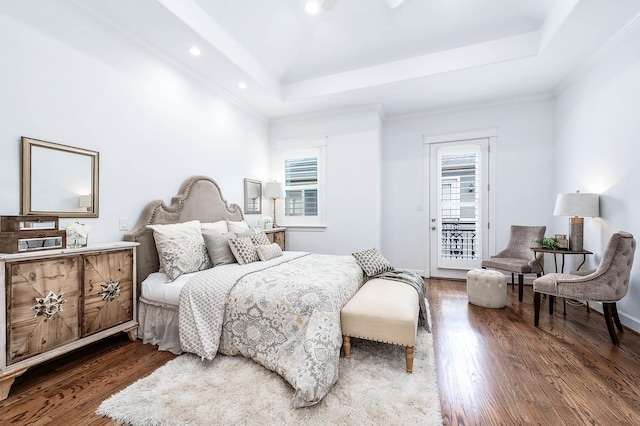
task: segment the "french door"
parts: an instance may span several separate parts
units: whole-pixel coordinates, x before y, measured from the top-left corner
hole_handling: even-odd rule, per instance
[[[488,253],[489,247],[488,229],[489,195],[489,169],[488,164],[489,138],[481,138],[467,140],[432,143],[428,145],[429,212],[428,227],[429,255],[429,269],[431,277],[456,278],[464,278],[469,269],[479,268],[484,254]]]

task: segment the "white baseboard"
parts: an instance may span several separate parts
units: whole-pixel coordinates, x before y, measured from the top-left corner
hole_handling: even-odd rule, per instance
[[[405,270],[417,273],[419,275],[424,278],[429,278],[427,277],[426,276],[424,270],[410,269],[405,269]]]
[[[625,326],[634,331],[638,333],[640,333],[640,321],[639,319],[619,311],[619,313],[620,319],[624,326]]]
[[[623,325],[632,330],[640,334],[640,319],[619,310],[619,316],[621,321]],[[603,313],[602,304],[599,302],[590,302],[590,308],[595,310],[599,312],[599,313]],[[533,281],[536,277],[532,276],[525,276],[524,283],[526,285],[532,285]],[[508,285],[511,285],[511,280],[510,273],[505,273]],[[412,270],[424,277],[424,270]],[[515,285],[519,284],[518,283],[517,273],[514,277]]]
[[[628,328],[636,332],[640,333],[640,319],[639,319],[619,310],[618,312],[620,319],[621,323]],[[602,303],[598,302],[590,302],[590,308],[595,310],[599,312],[599,313],[603,313]]]

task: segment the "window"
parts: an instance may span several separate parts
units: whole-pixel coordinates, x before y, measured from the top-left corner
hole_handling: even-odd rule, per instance
[[[285,216],[318,216],[318,156],[308,156],[310,157],[292,158],[284,160],[285,174]]]
[[[324,185],[325,179],[324,172],[325,142],[325,138],[320,139],[282,142],[278,145],[280,155],[280,162],[278,166],[284,177],[285,187],[284,212],[284,220],[276,221],[287,226],[324,226]]]

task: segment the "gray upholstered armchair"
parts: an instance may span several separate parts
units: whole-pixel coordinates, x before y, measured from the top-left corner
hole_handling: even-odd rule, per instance
[[[546,226],[520,226],[512,225],[510,237],[507,247],[489,259],[482,261],[481,268],[491,268],[511,272],[512,276],[512,285],[514,281],[514,273],[518,275],[518,280],[519,302],[523,301],[524,275],[534,273],[539,277],[543,273],[544,267],[544,260],[543,253],[536,253],[530,248],[538,246],[536,240],[543,238],[546,230]]]
[[[616,302],[625,296],[629,285],[630,273],[633,262],[636,245],[636,241],[630,233],[624,232],[619,232],[612,235],[597,269],[588,275],[557,274],[559,273],[548,274],[534,280],[534,325],[538,328],[541,298],[541,294],[549,295],[549,304],[553,303],[556,296],[580,300],[602,302],[604,315],[611,340],[614,345],[620,344],[614,327],[614,323],[621,333],[623,328],[618,315]]]

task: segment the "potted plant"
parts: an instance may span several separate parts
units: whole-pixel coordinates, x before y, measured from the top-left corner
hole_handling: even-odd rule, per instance
[[[546,237],[535,241],[540,245],[541,248],[551,250],[557,250],[558,248],[558,243],[556,239],[552,237]]]

